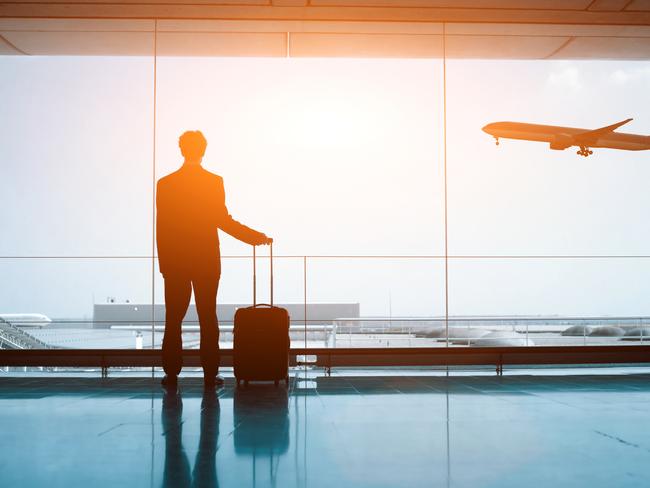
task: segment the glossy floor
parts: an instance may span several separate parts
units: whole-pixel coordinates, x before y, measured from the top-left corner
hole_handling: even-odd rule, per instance
[[[0,377],[0,486],[108,486],[333,487],[530,486],[650,486],[650,374],[593,374],[589,374],[487,376],[430,376],[390,372],[391,376],[353,375],[323,377],[313,373],[295,372],[289,389],[260,384],[236,390],[231,380],[215,393],[203,393],[201,378],[182,378],[179,394],[163,394],[157,379],[139,378]]]

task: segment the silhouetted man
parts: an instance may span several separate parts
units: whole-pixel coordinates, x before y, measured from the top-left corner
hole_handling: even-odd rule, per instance
[[[221,269],[218,232],[219,228],[236,238],[251,245],[269,244],[273,239],[234,220],[229,214],[225,204],[225,192],[222,178],[203,169],[200,165],[208,142],[200,131],[187,131],[179,139],[179,146],[185,162],[180,169],[160,179],[157,186],[157,243],[160,270],[164,277],[165,289],[166,321],[162,347],[165,376],[163,385],[175,388],[182,365],[182,350],[181,325],[189,304],[193,287],[200,326],[201,356],[205,385],[209,387],[224,381],[217,375],[219,363],[218,348],[218,324],[216,312],[216,298]]]

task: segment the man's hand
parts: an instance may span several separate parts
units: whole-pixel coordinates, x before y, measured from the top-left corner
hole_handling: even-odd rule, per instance
[[[269,237],[262,233],[260,233],[260,234],[256,240],[253,244],[254,245],[268,245],[272,244],[273,240],[273,239]]]

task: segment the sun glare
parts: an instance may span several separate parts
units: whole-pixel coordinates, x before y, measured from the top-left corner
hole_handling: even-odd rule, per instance
[[[225,176],[231,209],[243,219],[256,219],[267,224],[281,238],[278,247],[297,252],[401,252],[430,249],[435,246],[433,237],[439,230],[432,221],[432,210],[443,206],[434,202],[441,197],[439,183],[441,132],[439,124],[441,87],[439,71],[435,61],[383,60],[297,59],[210,60],[162,59],[159,63],[159,105],[162,116],[158,135],[162,149],[159,153],[160,172],[172,171],[177,160],[176,135],[186,129],[201,128],[209,141],[205,167]],[[404,225],[404,232],[398,240],[384,223],[387,219]],[[191,63],[203,63],[200,83],[186,73],[195,73]],[[259,205],[259,199],[273,201],[272,207]],[[423,227],[417,221],[431,224]]]

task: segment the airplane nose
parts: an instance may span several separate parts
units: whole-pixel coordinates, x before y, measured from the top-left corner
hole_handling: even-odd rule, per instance
[[[482,131],[483,131],[489,134],[490,132],[490,130],[493,124],[488,124],[483,127],[482,126]]]

